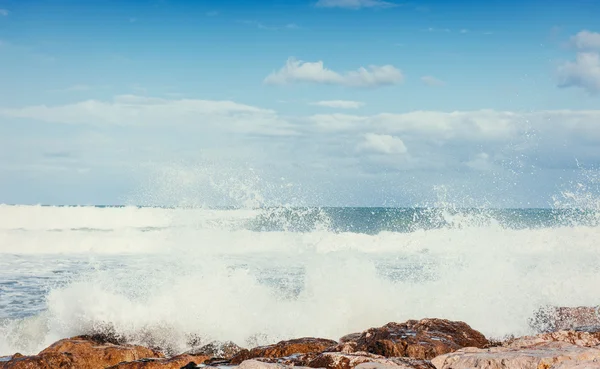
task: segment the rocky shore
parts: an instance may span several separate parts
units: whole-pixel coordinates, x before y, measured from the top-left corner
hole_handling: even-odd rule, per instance
[[[319,338],[301,338],[280,342],[267,346],[244,349],[231,342],[214,342],[177,355],[168,356],[158,349],[124,343],[106,335],[91,335],[74,337],[58,341],[34,356],[15,355],[0,357],[0,369],[190,369],[200,367],[237,367],[241,369],[284,369],[292,367],[338,369],[516,369],[600,369],[600,318],[595,308],[580,307],[576,308],[552,308],[540,310],[531,320],[531,325],[538,333],[532,336],[507,338],[501,341],[490,340],[464,322],[435,319],[412,320],[402,323],[389,323],[384,326],[346,335],[337,341]]]

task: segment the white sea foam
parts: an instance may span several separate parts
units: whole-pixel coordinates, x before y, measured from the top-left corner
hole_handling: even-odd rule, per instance
[[[432,317],[462,320],[489,336],[527,333],[527,320],[540,305],[598,305],[597,287],[600,283],[600,227],[577,226],[514,230],[502,227],[495,221],[474,225],[473,220],[458,220],[460,227],[416,231],[407,233],[383,232],[374,235],[330,232],[324,229],[307,232],[252,232],[239,225],[257,215],[257,211],[183,209],[0,206],[0,281],[19,281],[25,289],[29,277],[49,277],[44,289],[36,289],[37,280],[19,295],[0,295],[0,312],[7,310],[10,302],[30,294],[46,294],[39,313],[22,319],[6,318],[0,325],[0,354],[33,353],[58,339],[110,327],[131,340],[162,345],[177,351],[184,350],[191,334],[207,339],[232,340],[241,345],[250,346],[292,337],[317,336],[336,339],[345,334],[394,321]]]

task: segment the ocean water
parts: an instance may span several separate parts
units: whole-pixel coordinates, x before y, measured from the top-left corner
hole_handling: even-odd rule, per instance
[[[305,208],[221,209],[136,207],[72,207],[0,205],[0,356],[16,352],[35,353],[60,338],[107,330],[133,342],[159,346],[174,352],[186,350],[192,341],[230,340],[247,347],[295,337],[312,336],[336,339],[343,335],[390,322],[433,317],[464,321],[490,337],[529,333],[528,320],[538,308],[548,305],[575,306],[600,304],[600,218],[597,211],[566,207],[551,209],[360,208]]]

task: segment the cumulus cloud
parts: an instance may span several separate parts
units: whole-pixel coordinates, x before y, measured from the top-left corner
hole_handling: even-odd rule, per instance
[[[319,101],[310,104],[313,105],[324,107],[343,109],[357,109],[365,105],[363,102],[356,101],[338,100],[327,100],[325,101]]]
[[[584,30],[571,37],[571,42],[576,48],[586,50],[600,50],[600,33],[592,32]]]
[[[445,82],[432,76],[423,76],[422,78],[421,76],[421,81],[425,84],[429,86],[441,86],[445,85]]]
[[[403,141],[399,138],[394,136],[382,134],[368,133],[364,137],[364,141],[359,144],[358,147],[360,150],[369,151],[376,153],[387,154],[404,154],[408,151]]]
[[[595,94],[600,92],[600,54],[591,52],[581,52],[583,53],[578,53],[575,61],[565,63],[558,68],[559,82],[559,87],[577,87],[585,89],[588,93]]]
[[[396,4],[389,2],[381,0],[318,0],[316,4],[314,4],[318,7],[329,8],[344,8],[349,9],[372,8],[388,8],[396,6]]]
[[[570,87],[576,87],[581,88],[592,94],[600,93],[600,33],[584,30],[571,37],[571,44],[579,50],[574,61],[566,62],[559,66],[557,72],[559,81],[558,86],[563,88]]]
[[[367,68],[362,67],[355,71],[346,72],[341,74],[332,70],[325,68],[323,61],[313,62],[304,62],[293,58],[289,58],[284,66],[278,71],[272,73],[264,79],[264,83],[272,85],[282,85],[301,82],[324,84],[339,85],[350,87],[374,87],[399,84],[403,81],[403,75],[400,70],[391,65],[376,66],[372,65]]]

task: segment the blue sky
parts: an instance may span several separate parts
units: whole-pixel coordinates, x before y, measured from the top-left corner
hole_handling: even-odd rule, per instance
[[[212,1],[150,0],[146,1],[0,0],[0,203],[118,203],[143,201],[206,204],[255,202],[333,205],[404,205],[436,201],[449,196],[448,202],[501,206],[548,206],[556,194],[583,180],[581,167],[593,168],[600,158],[600,29],[598,0],[549,1],[426,1],[401,2],[373,0]]]

